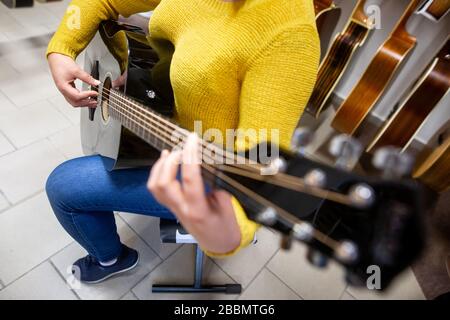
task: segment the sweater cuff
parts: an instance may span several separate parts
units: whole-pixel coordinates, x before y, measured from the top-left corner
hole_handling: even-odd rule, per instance
[[[221,254],[217,254],[212,252],[206,251],[205,252],[207,255],[213,258],[225,258],[231,256],[235,254],[243,248],[247,246],[254,241],[255,234],[259,227],[258,224],[248,219],[243,208],[242,207],[235,197],[232,197],[232,205],[235,213],[236,219],[240,229],[241,235],[241,240],[239,246],[233,250],[227,253]]]
[[[50,42],[47,48],[46,55],[47,59],[49,54],[53,53],[57,53],[65,55],[72,58],[74,61],[78,55],[78,53],[76,52],[64,43],[64,42],[56,40],[54,36]]]

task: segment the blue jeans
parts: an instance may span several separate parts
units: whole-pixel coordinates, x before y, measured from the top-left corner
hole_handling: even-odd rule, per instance
[[[106,170],[100,156],[88,156],[67,161],[60,165],[52,172],[47,181],[46,188],[47,195],[56,217],[67,232],[94,257],[101,261],[109,261],[119,256],[122,246],[117,230],[113,211],[120,211],[159,217],[170,219],[175,219],[174,215],[166,208],[160,204],[156,200],[147,189],[146,185],[149,174],[149,168],[141,168],[110,171]]]

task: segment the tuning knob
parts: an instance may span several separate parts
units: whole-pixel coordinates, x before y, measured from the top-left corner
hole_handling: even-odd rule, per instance
[[[262,166],[260,170],[260,174],[264,176],[275,175],[279,173],[280,172],[285,172],[287,168],[287,163],[285,159],[281,157],[274,158],[276,159],[271,160],[269,164],[265,166]]]
[[[301,223],[295,224],[292,230],[292,234],[293,238],[299,241],[306,242],[310,242],[312,239],[314,235],[314,229],[312,225],[304,222],[305,223]]]
[[[341,135],[334,137],[331,142],[329,147],[329,151],[336,159],[335,165],[340,168],[350,170],[355,166],[361,155],[363,150],[361,143],[355,139],[350,136],[345,134],[341,134]]]
[[[366,208],[373,204],[373,203],[375,199],[375,192],[369,185],[361,183],[355,185],[351,187],[348,194],[353,205],[359,208]]]
[[[310,263],[318,268],[323,268],[327,267],[329,259],[325,255],[318,251],[313,249],[309,249],[307,253],[307,259]]]
[[[313,169],[306,174],[304,178],[305,183],[309,186],[314,187],[322,188],[326,186],[327,179],[326,175],[324,171],[319,169]]]
[[[310,129],[306,128],[297,128],[294,133],[292,138],[291,149],[293,151],[302,156],[304,156],[306,147],[313,141],[314,137],[314,135]]]
[[[413,158],[409,154],[401,152],[401,149],[389,146],[381,148],[376,151],[372,160],[374,167],[378,169],[383,171],[383,176],[386,178],[390,178],[401,177],[410,174],[412,170],[414,162]]]
[[[342,241],[335,251],[335,255],[336,259],[337,259],[343,263],[349,265],[354,263],[358,260],[359,256],[358,248],[357,247],[353,242],[347,241]]]
[[[274,208],[268,207],[258,214],[257,213],[256,219],[258,222],[262,224],[267,226],[271,226],[275,225],[278,219],[278,215]]]

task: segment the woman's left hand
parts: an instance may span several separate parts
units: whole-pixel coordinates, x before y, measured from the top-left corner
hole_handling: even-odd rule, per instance
[[[183,150],[170,152],[166,150],[161,153],[161,157],[153,166],[147,186],[149,190],[159,202],[167,207],[175,214],[187,231],[195,237],[202,249],[217,254],[223,254],[231,252],[239,246],[241,239],[241,235],[232,204],[230,194],[224,191],[214,190],[206,194],[203,180],[201,174],[199,146],[199,139],[195,134],[191,134],[188,138]],[[181,161],[181,184],[177,179],[177,172]]]

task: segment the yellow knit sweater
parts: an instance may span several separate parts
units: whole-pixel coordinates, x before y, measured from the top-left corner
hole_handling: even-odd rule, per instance
[[[184,128],[192,129],[195,120],[202,120],[202,129],[216,128],[225,133],[225,129],[279,129],[280,146],[288,149],[291,136],[309,98],[315,82],[319,59],[319,42],[315,22],[313,0],[242,0],[238,1],[216,0],[74,0],[49,45],[47,54],[55,52],[75,58],[87,45],[94,36],[100,22],[109,19],[117,19],[119,14],[126,17],[135,13],[154,10],[149,27],[152,38],[169,39],[175,46],[170,75],[175,99],[176,119]],[[252,242],[257,225],[246,218],[245,214],[237,201],[233,198],[233,205],[241,232],[241,245],[236,251]],[[81,14],[79,24],[72,20],[77,11]],[[238,142],[236,147],[241,148],[254,141]]]

